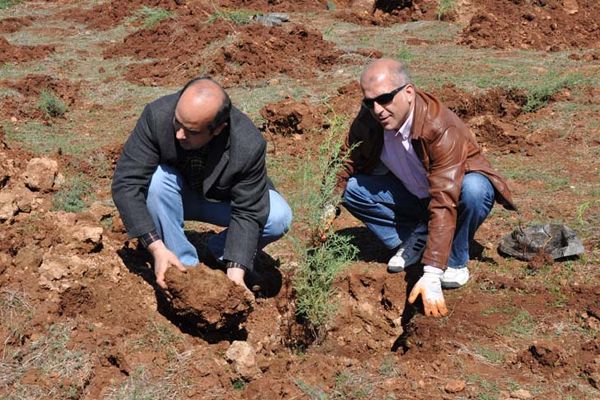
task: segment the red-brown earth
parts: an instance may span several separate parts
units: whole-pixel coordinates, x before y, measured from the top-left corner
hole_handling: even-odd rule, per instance
[[[165,293],[156,285],[149,255],[128,238],[110,198],[110,174],[74,156],[55,154],[45,156],[21,149],[19,140],[9,140],[0,126],[0,393],[8,398],[112,399],[143,392],[158,398],[224,399],[359,398],[414,399],[597,398],[600,385],[600,292],[596,270],[598,266],[597,198],[576,205],[577,196],[558,190],[540,201],[532,192],[547,187],[541,179],[509,179],[522,208],[518,219],[497,210],[480,228],[471,264],[472,280],[464,289],[445,292],[451,315],[441,321],[422,317],[419,307],[406,304],[406,293],[418,270],[391,276],[384,271],[389,254],[366,229],[344,210],[333,226],[339,234],[349,236],[360,249],[357,260],[335,280],[336,316],[320,332],[319,340],[295,315],[293,279],[300,258],[285,241],[259,255],[257,269],[272,285],[253,301],[232,285],[219,270],[196,269],[181,276],[170,270],[167,280],[173,291]],[[50,2],[46,7],[56,19],[80,23],[99,32],[119,25],[142,5],[172,9],[175,18],[128,34],[122,43],[106,43],[103,56],[113,62],[127,56],[152,62],[121,66],[122,80],[150,86],[178,86],[195,75],[209,71],[229,86],[290,78],[321,84],[317,76],[346,65],[335,45],[324,40],[318,30],[293,23],[271,28],[255,25],[236,27],[217,18],[212,25],[205,23],[213,11],[198,2],[112,1],[86,8],[70,8],[73,2]],[[499,157],[516,157],[520,164],[533,166],[553,160],[574,190],[597,182],[598,129],[584,123],[598,116],[575,109],[575,105],[598,106],[598,87],[581,88],[577,104],[568,87],[552,95],[549,106],[525,114],[526,92],[498,87],[472,93],[447,85],[432,90],[468,123],[486,153]],[[457,40],[474,47],[523,48],[573,51],[597,46],[598,3],[578,0],[575,14],[572,1],[490,1],[473,1],[469,10],[475,17]],[[361,93],[357,83],[339,83],[324,103],[304,99],[269,102],[262,109],[265,139],[279,150],[268,155],[283,165],[278,177],[292,175],[287,163],[320,146],[331,115],[350,117],[359,109]],[[568,221],[591,219],[580,226],[589,232],[584,260],[557,262],[541,257],[534,265],[503,259],[495,251],[495,244],[512,224],[537,218],[553,218]],[[36,103],[42,89],[51,89],[68,105],[77,104],[80,83],[43,72],[2,80],[2,86],[20,94],[2,99],[3,126],[11,127],[10,116],[24,121],[40,118]],[[85,174],[95,189],[87,209],[75,213],[55,210],[55,200],[65,185],[64,175],[74,169]],[[267,11],[312,12],[326,8],[326,2],[228,1],[219,4]],[[0,37],[0,60],[23,64],[46,57],[56,46],[14,46]],[[554,116],[553,101],[573,105],[576,118],[571,136],[550,125],[531,130],[528,125]],[[94,118],[106,118],[125,134],[134,126],[128,103],[119,103]],[[378,9],[370,18],[433,19],[433,3],[426,9],[417,1],[421,13]],[[112,170],[123,141],[95,150]],[[189,235],[202,251],[216,227],[199,226]],[[0,24],[17,31],[39,26],[40,18],[25,17]],[[281,192],[290,197],[299,191],[297,182],[282,179]],[[211,316],[199,323],[197,311]],[[339,2],[333,18],[347,5]],[[486,25],[492,13],[497,25]]]

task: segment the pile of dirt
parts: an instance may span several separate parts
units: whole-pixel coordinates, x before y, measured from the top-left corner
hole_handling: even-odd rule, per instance
[[[0,83],[1,86],[12,89],[18,92],[21,96],[4,97],[0,104],[0,109],[5,116],[12,117],[19,119],[27,118],[36,119],[46,119],[49,117],[39,107],[40,96],[42,92],[47,91],[55,96],[62,101],[67,108],[72,107],[77,101],[80,88],[80,83],[73,83],[64,79],[58,79],[47,75],[35,74],[29,74],[23,78],[13,81],[4,81]]]
[[[172,11],[176,9],[180,1],[172,0],[131,0],[127,1],[115,0],[96,5],[90,9],[78,7],[71,8],[57,15],[60,19],[72,20],[79,23],[85,24],[88,28],[102,30],[107,30],[121,23],[125,18],[133,15],[135,11],[144,6],[154,8],[160,8]]]
[[[201,332],[214,331],[222,331],[236,329],[241,323],[245,322],[252,309],[252,295],[240,286],[232,282],[222,271],[213,270],[201,265],[194,268],[189,268],[184,274],[173,267],[166,271],[165,281],[172,296],[170,302],[174,312],[180,320],[184,321],[185,325],[193,327]]]
[[[352,118],[358,114],[363,94],[358,81],[354,80],[336,89],[335,94],[328,99],[328,104],[333,110],[336,115],[345,115]]]
[[[4,62],[14,62],[18,63],[41,59],[44,58],[55,50],[55,47],[51,45],[29,46],[18,46],[10,44],[4,37],[0,37],[0,59]]]
[[[421,20],[433,20],[437,18],[437,14],[438,0],[394,0],[390,1],[376,0],[350,0],[344,2],[341,9],[335,12],[335,18],[339,19],[343,21],[365,26],[389,26],[393,24]],[[444,17],[447,19],[453,19],[455,14],[451,13]]]
[[[504,49],[512,48],[557,51],[572,48],[600,48],[600,3],[595,0],[476,0],[474,6],[477,11],[472,17],[468,26],[462,31],[460,43],[475,48],[486,48],[490,47]]]
[[[312,129],[325,128],[323,121],[323,116],[326,110],[323,106],[315,106],[310,104],[307,99],[301,101],[297,101],[289,97],[276,103],[270,103],[264,106],[260,112],[265,121],[261,128],[261,131],[271,134],[286,136],[304,134],[308,132]]]
[[[24,17],[10,17],[0,20],[0,33],[13,33],[19,31],[22,27],[30,26],[35,19],[35,17],[29,16]]]
[[[300,12],[326,10],[327,8],[327,0],[296,0],[292,1],[286,0],[220,0],[219,2],[222,7],[235,9],[236,8],[242,8],[266,12]]]
[[[221,76],[221,82],[227,87],[242,83],[254,84],[259,80],[263,80],[275,74],[285,74],[292,78],[303,79],[316,77],[316,71],[325,71],[337,64],[342,53],[336,49],[333,43],[325,41],[319,32],[307,29],[298,25],[293,25],[289,27],[267,27],[260,25],[249,25],[239,30],[238,35],[233,43],[219,51],[212,60],[211,75]]]
[[[436,94],[444,104],[458,115],[470,127],[482,148],[502,152],[517,152],[525,150],[531,146],[523,136],[524,129],[519,123],[517,118],[523,114],[523,108],[528,100],[525,91],[518,89],[507,89],[498,87],[476,94],[467,93],[452,84],[446,84]]]
[[[104,50],[103,55],[106,59],[122,56],[128,56],[140,60],[150,58],[156,60],[149,63],[135,64],[128,67],[125,77],[129,81],[146,85],[163,85],[178,84],[200,75],[207,63],[202,51],[211,43],[227,36],[231,31],[231,26],[223,21],[218,20],[211,24],[206,23],[206,17],[201,10],[195,10],[184,16],[180,16],[175,20],[164,20],[155,26],[137,31],[129,35],[120,43],[110,46]]]

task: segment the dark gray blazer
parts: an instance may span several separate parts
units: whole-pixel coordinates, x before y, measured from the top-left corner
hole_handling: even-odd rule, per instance
[[[269,199],[268,190],[273,187],[266,174],[265,159],[266,143],[262,136],[249,118],[236,108],[232,107],[229,125],[224,131],[209,142],[207,166],[202,193],[208,201],[230,201],[232,209],[224,256],[226,260],[237,262],[251,269],[258,242],[269,213]],[[112,195],[130,237],[138,237],[154,230],[155,226],[146,206],[146,197],[151,178],[159,164],[175,165],[184,152],[176,140],[173,122],[175,107],[182,92],[178,92],[160,98],[147,105],[125,144],[116,168],[112,185]]]

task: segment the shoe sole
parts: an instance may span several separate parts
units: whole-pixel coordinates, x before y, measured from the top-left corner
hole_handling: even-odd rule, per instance
[[[392,273],[399,273],[404,271],[405,269],[405,267],[397,267],[389,266],[388,264],[387,268],[387,272]]]
[[[443,282],[442,280],[441,284],[442,288],[449,289],[454,289],[459,288],[465,286],[468,282],[468,280],[463,283],[455,282]]]

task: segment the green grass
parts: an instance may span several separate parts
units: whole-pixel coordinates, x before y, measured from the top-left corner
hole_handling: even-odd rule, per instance
[[[54,196],[53,201],[53,210],[61,210],[69,212],[79,212],[85,209],[87,205],[87,201],[92,192],[92,187],[89,178],[82,175],[73,175]]]
[[[561,76],[554,73],[550,73],[543,78],[545,78],[539,84],[528,88],[527,102],[523,108],[524,112],[534,112],[547,105],[552,96],[564,88],[572,88],[584,82],[583,75],[579,73],[571,74]]]
[[[522,309],[517,309],[516,313],[508,324],[498,327],[498,332],[503,335],[506,336],[524,338],[531,338],[535,330],[535,322],[532,316],[526,310]]]
[[[495,364],[501,364],[504,360],[504,354],[491,348],[483,346],[477,346],[474,351],[481,356],[489,362]]]
[[[0,0],[0,10],[3,9],[9,8],[18,4],[22,2],[22,0]]]
[[[252,16],[261,14],[251,10],[239,9],[232,10],[216,9],[215,8],[215,12],[209,17],[207,23],[212,24],[219,20],[227,21],[236,25],[246,25],[252,22]]]
[[[44,89],[40,94],[38,105],[39,109],[46,115],[46,117],[52,118],[59,117],[63,116],[67,110],[67,107],[61,99],[52,91],[48,89]]]
[[[455,0],[438,0],[438,6],[436,10],[436,15],[439,21],[443,19],[455,10],[456,5],[455,4]]]
[[[159,7],[155,8],[153,7],[143,6],[138,12],[138,14],[143,21],[143,28],[150,28],[154,26],[160,22],[168,18],[172,17],[173,13],[170,11]]]

